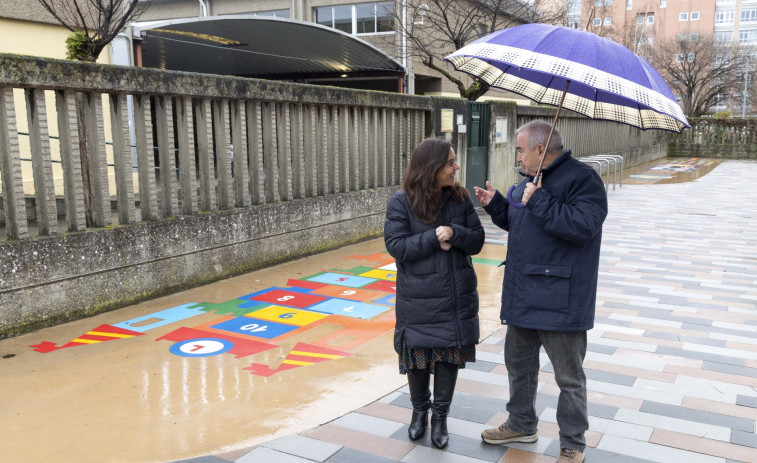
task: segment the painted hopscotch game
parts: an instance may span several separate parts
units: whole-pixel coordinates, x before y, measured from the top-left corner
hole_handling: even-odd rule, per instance
[[[63,344],[45,341],[29,346],[39,353],[52,353],[59,350],[149,335],[150,331],[163,326],[175,324],[181,326],[154,340],[170,344],[167,351],[177,356],[196,358],[230,354],[239,359],[280,347],[281,343],[325,324],[337,325],[339,329],[314,341],[296,343],[277,367],[253,362],[241,367],[253,375],[269,377],[281,372],[350,356],[355,348],[393,329],[395,320],[393,308],[395,295],[396,266],[390,254],[382,252],[366,256],[350,256],[350,258],[373,263],[375,266],[359,266],[348,269],[329,269],[298,279],[288,279],[286,287],[271,287],[221,303],[188,303],[114,324],[102,324]],[[219,317],[201,324],[192,324],[193,317],[213,312]]]

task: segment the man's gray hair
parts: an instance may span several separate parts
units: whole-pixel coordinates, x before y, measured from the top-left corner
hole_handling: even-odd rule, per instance
[[[546,145],[552,125],[542,120],[534,120],[522,126],[517,130],[516,134],[525,133],[529,149],[534,149],[538,144],[542,144]],[[550,141],[550,145],[546,151],[550,154],[561,154],[564,148],[561,136],[556,128],[555,128]]]

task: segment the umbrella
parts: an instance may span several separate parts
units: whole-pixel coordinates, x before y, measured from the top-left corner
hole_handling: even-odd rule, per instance
[[[524,24],[487,35],[445,57],[455,68],[489,84],[524,96],[538,103],[557,106],[558,110],[552,125],[552,132],[563,107],[593,119],[607,120],[630,125],[644,130],[657,129],[678,132],[690,127],[670,88],[657,71],[647,62],[620,44],[588,32],[565,27],[542,24]],[[537,182],[544,158],[543,156],[533,183]],[[553,137],[551,131],[546,146]]]

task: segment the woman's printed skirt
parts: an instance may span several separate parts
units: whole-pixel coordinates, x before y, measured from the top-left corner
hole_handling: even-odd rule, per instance
[[[399,368],[401,374],[405,374],[408,369],[424,369],[429,368],[432,375],[435,371],[435,362],[444,362],[457,365],[461,368],[465,368],[466,362],[475,362],[475,344],[438,348],[408,348],[403,334],[402,341],[402,351],[399,357]]]

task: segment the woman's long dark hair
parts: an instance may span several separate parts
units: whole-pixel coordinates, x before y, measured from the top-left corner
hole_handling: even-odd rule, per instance
[[[440,170],[444,168],[448,160],[451,147],[450,141],[440,138],[427,138],[421,142],[413,152],[405,173],[402,187],[406,194],[414,214],[421,222],[428,224],[434,224],[439,222],[438,214],[443,205],[444,192],[448,192],[452,200],[461,203],[469,198],[469,192],[456,180],[454,187],[446,187],[442,190],[435,185],[436,177]]]

